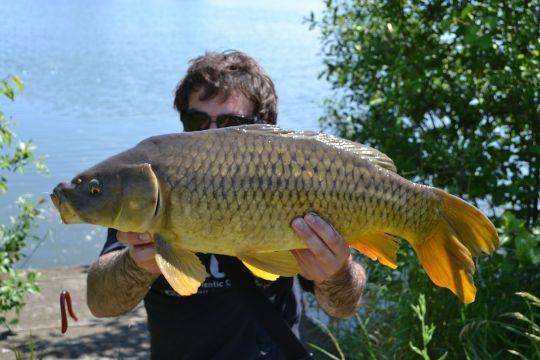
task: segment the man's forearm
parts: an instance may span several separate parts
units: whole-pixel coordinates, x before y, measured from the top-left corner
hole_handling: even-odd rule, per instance
[[[350,259],[346,265],[329,279],[321,282],[315,282],[315,295],[318,303],[326,313],[333,317],[340,318],[349,318],[353,316],[359,308],[366,282],[366,275],[365,271],[361,265],[351,260]]]
[[[149,287],[158,276],[150,273],[138,267],[132,259],[128,252],[128,248],[100,256],[96,262],[90,267],[87,279],[87,303],[93,315],[99,317],[107,317],[120,315],[131,310],[143,299],[147,292]]]

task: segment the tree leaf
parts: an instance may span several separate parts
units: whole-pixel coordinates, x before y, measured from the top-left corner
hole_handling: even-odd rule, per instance
[[[11,78],[11,79],[17,88],[20,94],[24,93],[23,92],[23,89],[24,85],[23,81],[20,77],[16,75],[12,75]]]
[[[474,9],[475,5],[471,4],[469,4],[462,10],[459,17],[463,19],[467,17],[471,19],[473,18],[471,13]]]

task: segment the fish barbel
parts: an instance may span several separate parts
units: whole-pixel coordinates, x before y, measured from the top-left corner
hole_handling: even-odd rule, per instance
[[[195,252],[236,256],[257,276],[271,280],[281,276],[292,276],[300,270],[290,250],[306,248],[305,243],[296,236],[290,227],[291,219],[309,212],[315,212],[331,223],[349,245],[372,259],[393,268],[397,266],[396,253],[401,237],[411,244],[430,278],[436,285],[450,289],[462,302],[469,303],[474,301],[476,291],[472,278],[475,268],[472,256],[492,252],[500,243],[494,226],[479,210],[462,200],[439,189],[414,183],[399,176],[391,159],[374,148],[327,135],[311,132],[294,132],[267,125],[250,125],[238,127],[151,137],[132,148],[108,159],[78,175],[69,183],[60,183],[50,195],[64,223],[88,223],[127,231],[151,233],[156,245],[156,261],[166,279],[180,295],[194,294],[207,275]]]

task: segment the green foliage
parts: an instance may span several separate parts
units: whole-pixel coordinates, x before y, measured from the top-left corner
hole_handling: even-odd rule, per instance
[[[6,152],[5,150],[11,147],[14,135],[9,128],[9,119],[6,118],[0,107],[0,171],[16,171],[23,172],[23,168],[31,161],[35,164],[35,166],[43,172],[48,171],[42,162],[43,158],[35,158],[32,151],[36,150],[31,141],[26,141],[18,140],[17,145],[12,152]],[[13,87],[10,85],[10,81],[14,84],[17,90],[22,94],[23,86],[22,80],[17,76],[11,76],[4,80],[0,81],[0,93],[4,95],[13,101],[15,94]],[[6,177],[0,175],[0,193],[5,192],[8,190]]]
[[[517,312],[502,314],[501,316],[515,321],[511,322],[502,322],[501,326],[505,328],[506,330],[523,337],[530,342],[527,353],[522,353],[514,349],[508,349],[508,352],[522,359],[527,359],[531,354],[530,358],[540,358],[540,299],[529,293],[525,292],[518,292],[517,295],[523,298],[527,305],[528,310],[527,315]]]
[[[524,222],[516,220],[513,215],[508,213],[503,216],[505,220],[499,231],[504,242],[502,248],[490,259],[483,259],[479,264],[478,301],[467,308],[466,317],[460,332],[460,338],[467,343],[467,352],[471,357],[486,356],[492,351],[500,358],[508,358],[508,352],[523,354],[528,358],[536,358],[540,356],[538,345],[532,348],[523,326],[509,318],[509,314],[529,314],[531,321],[536,322],[538,328],[539,309],[532,310],[531,305],[536,296],[540,293],[540,274],[538,270],[537,255],[540,250],[540,225],[530,231],[524,230]],[[524,241],[529,242],[530,249],[524,252]]]
[[[411,342],[409,342],[409,345],[412,350],[419,355],[425,360],[429,360],[430,358],[429,354],[427,349],[428,345],[432,339],[435,332],[436,326],[432,324],[430,325],[426,324],[425,318],[426,316],[426,305],[425,296],[422,294],[420,294],[417,305],[412,305],[411,307],[416,315],[421,324],[422,340],[422,348],[417,347]],[[439,359],[441,360],[447,357],[447,353],[444,353]]]
[[[539,210],[540,164],[540,6],[539,0],[485,1],[411,1],[327,0],[325,12],[321,19],[310,18],[310,25],[321,29],[325,67],[323,74],[333,85],[337,95],[326,102],[326,112],[322,122],[340,135],[377,147],[393,158],[401,174],[445,189],[474,201],[483,200],[492,210],[499,208],[512,209],[529,229],[537,222]]]
[[[27,272],[15,269],[14,266],[23,257],[22,252],[27,244],[27,240],[36,238],[30,235],[30,231],[36,218],[40,215],[41,211],[33,204],[27,202],[21,197],[16,201],[19,208],[19,214],[15,217],[10,217],[10,224],[0,224],[0,273],[2,277],[2,282],[0,286],[0,324],[9,326],[17,323],[17,317],[24,306],[27,294],[40,292],[36,282],[38,275],[34,272]],[[14,310],[16,315],[13,319],[7,320],[6,313],[11,310]]]
[[[37,279],[37,274],[33,272],[26,272],[15,268],[16,263],[21,260],[23,256],[22,252],[26,245],[28,240],[36,237],[30,235],[30,231],[41,212],[35,204],[29,203],[21,196],[17,201],[18,215],[10,217],[8,224],[0,224],[0,325],[8,327],[16,323],[19,313],[24,306],[27,294],[38,292]],[[43,171],[47,171],[40,159],[35,158],[33,154],[34,147],[28,142],[19,141],[15,149],[11,149],[14,136],[8,127],[10,119],[6,119],[2,111],[0,111],[0,171],[21,171],[30,161]],[[11,76],[4,80],[0,81],[0,92],[12,101],[16,93],[11,84],[21,93],[23,88],[22,80],[15,76]],[[8,190],[7,181],[4,176],[0,176],[0,194]],[[7,318],[10,313],[12,318]],[[10,311],[16,311],[14,315]]]
[[[33,360],[37,359],[41,360],[43,358],[41,354],[36,357],[34,350],[35,345],[34,345],[32,333],[31,332],[29,337],[28,354],[28,360]],[[23,356],[20,350],[14,350],[15,359],[18,360],[23,360]]]
[[[322,347],[316,344],[310,343],[309,344],[312,348],[320,352],[325,355],[329,358],[333,360],[345,360],[346,358],[335,335],[332,332],[324,323],[317,319],[313,319],[318,326],[328,335],[337,352],[338,356],[334,355],[330,352]]]
[[[492,216],[497,225],[502,245],[493,255],[478,258],[474,279],[478,290],[476,302],[464,306],[447,290],[433,286],[411,248],[402,246],[398,254],[400,268],[393,270],[371,263],[365,263],[370,279],[360,316],[348,322],[331,322],[330,329],[339,340],[342,351],[353,359],[409,359],[446,357],[450,359],[505,359],[513,355],[523,358],[538,358],[538,309],[532,299],[540,295],[540,228],[539,215],[540,200],[540,0],[499,1],[326,0],[322,17],[308,19],[311,26],[321,31],[325,68],[322,74],[333,86],[336,95],[327,100],[322,124],[339,135],[379,148],[393,159],[400,174],[407,178],[439,187],[475,203]],[[515,293],[527,293],[526,301]]]
[[[521,263],[533,265],[540,265],[540,228],[536,228],[531,231],[527,230],[524,221],[517,219],[514,213],[506,212],[503,217],[503,225],[498,231],[500,235],[501,245],[503,246],[507,245],[513,247],[516,256]]]

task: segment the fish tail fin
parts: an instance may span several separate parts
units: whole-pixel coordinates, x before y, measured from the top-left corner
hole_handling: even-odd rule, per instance
[[[433,189],[443,202],[441,218],[439,222],[427,237],[411,243],[429,277],[436,285],[450,289],[461,301],[467,304],[475,300],[476,290],[472,278],[475,271],[475,265],[471,256],[481,255],[481,252],[490,253],[498,246],[499,240],[495,228],[486,216],[473,206],[460,199],[441,190]]]

